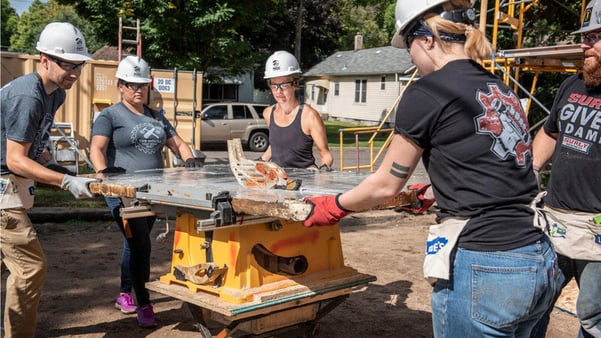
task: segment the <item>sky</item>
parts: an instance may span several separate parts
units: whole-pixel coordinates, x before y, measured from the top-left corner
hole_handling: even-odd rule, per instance
[[[15,10],[19,16],[22,12],[27,11],[27,10],[33,1],[34,0],[10,0],[11,7],[15,9]],[[41,0],[43,3],[47,2],[47,0]]]

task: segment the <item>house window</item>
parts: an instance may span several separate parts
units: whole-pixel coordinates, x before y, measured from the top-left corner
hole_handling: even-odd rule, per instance
[[[380,88],[381,90],[385,90],[386,88],[386,76],[384,75],[381,76],[380,84]]]
[[[354,102],[357,103],[366,103],[366,92],[367,80],[355,80],[355,98]]]
[[[334,87],[334,96],[339,96],[339,90],[340,86],[339,82],[335,82]]]
[[[315,87],[316,87],[315,85],[311,85],[311,101],[315,101]]]

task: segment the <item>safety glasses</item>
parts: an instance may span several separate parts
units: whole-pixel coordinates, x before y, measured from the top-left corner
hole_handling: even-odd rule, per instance
[[[136,91],[140,89],[144,89],[148,87],[149,84],[147,83],[139,83],[123,82],[123,85],[127,88],[131,90]]]
[[[46,55],[49,59],[55,63],[61,68],[64,70],[68,71],[72,71],[77,70],[82,68],[86,63],[85,61],[80,63],[73,63],[59,59],[49,55]]]
[[[582,36],[582,42],[585,43],[592,45],[601,40],[601,32],[597,31],[599,32],[595,32],[583,33]]]
[[[274,91],[279,89],[281,90],[285,90],[292,87],[295,81],[287,81],[289,82],[275,83],[270,83],[269,86]]]

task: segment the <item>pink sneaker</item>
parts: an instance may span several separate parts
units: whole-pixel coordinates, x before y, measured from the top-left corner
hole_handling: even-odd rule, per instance
[[[153,309],[151,304],[147,304],[142,306],[135,311],[137,311],[137,315],[138,325],[141,327],[153,327],[157,325],[156,321],[155,321]]]
[[[136,312],[137,308],[135,305],[134,300],[131,294],[129,293],[120,293],[116,300],[115,305],[115,307],[125,314],[130,314]]]

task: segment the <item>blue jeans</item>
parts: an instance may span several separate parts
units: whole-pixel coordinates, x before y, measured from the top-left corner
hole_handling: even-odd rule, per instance
[[[579,338],[586,338],[601,337],[601,262],[597,261],[576,260],[562,255],[558,255],[559,268],[562,275],[562,280],[561,289],[574,277],[579,287],[579,293],[576,304],[576,310],[580,323]],[[552,309],[550,309],[544,316],[537,325],[531,336],[537,338],[541,338],[545,337]]]
[[[120,293],[132,293],[132,284],[130,274],[130,250],[128,242],[124,237],[123,242],[123,247],[121,261],[121,274]]]
[[[156,218],[153,216],[128,219],[129,227],[132,234],[132,238],[126,238],[125,230],[123,220],[120,215],[120,210],[122,206],[120,198],[106,197],[105,199],[110,212],[117,223],[126,241],[127,245],[123,244],[122,265],[122,275],[124,270],[129,273],[122,277],[122,283],[121,287],[123,287],[123,280],[130,280],[136,297],[137,306],[142,306],[150,303],[149,293],[144,284],[149,281],[150,275],[150,266],[151,244],[150,233]],[[129,254],[129,260],[126,258]],[[126,265],[124,268],[124,261]]]
[[[538,321],[551,306],[559,287],[559,276],[555,251],[547,238],[543,237],[540,241],[513,250],[489,252],[472,251],[460,248],[456,249],[450,280],[438,280],[434,288],[431,301],[432,307],[434,336],[440,337],[528,337],[532,329]]]

